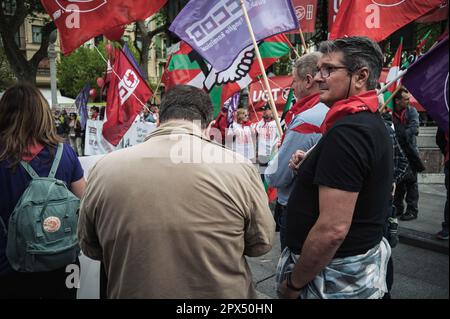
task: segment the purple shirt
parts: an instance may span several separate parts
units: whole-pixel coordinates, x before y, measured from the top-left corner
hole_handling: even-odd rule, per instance
[[[9,218],[21,196],[28,186],[31,178],[24,168],[19,164],[14,172],[10,169],[8,169],[9,161],[0,161],[0,217],[8,228]],[[60,162],[56,173],[55,178],[64,181],[69,188],[72,183],[78,181],[83,177],[84,173],[75,151],[68,145],[64,143],[64,147]],[[56,153],[56,147],[51,154],[47,148],[45,148],[29,163],[39,176],[44,177],[48,176],[52,165],[54,156]],[[6,257],[6,243],[7,237],[4,233],[0,225],[0,274],[11,269]]]

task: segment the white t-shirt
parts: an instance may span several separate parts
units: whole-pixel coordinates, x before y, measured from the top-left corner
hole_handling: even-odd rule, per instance
[[[258,156],[262,162],[267,163],[270,158],[277,143],[279,139],[277,128],[275,120],[268,122],[262,120],[255,125],[255,129],[258,135]]]
[[[250,160],[253,160],[255,157],[255,145],[253,141],[253,131],[251,126],[244,126],[234,121],[227,130],[227,138],[226,140],[227,144],[232,143],[232,150],[237,153],[240,154]]]

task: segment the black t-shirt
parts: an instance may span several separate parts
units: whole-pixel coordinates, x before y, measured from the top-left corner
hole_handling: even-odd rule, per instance
[[[337,121],[328,133],[324,135],[310,155],[300,167],[294,188],[289,197],[287,219],[287,246],[299,254],[308,234],[319,216],[319,206],[318,189],[319,185],[350,192],[359,192],[351,226],[346,238],[336,253],[335,258],[351,256],[362,254],[375,246],[380,242],[383,235],[383,228],[387,217],[392,181],[393,162],[392,143],[382,119],[378,113],[363,112],[347,116]]]

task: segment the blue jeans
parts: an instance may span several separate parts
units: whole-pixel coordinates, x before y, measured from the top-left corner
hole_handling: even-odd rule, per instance
[[[287,210],[287,206],[279,204],[277,201],[276,206],[276,215],[275,213],[276,218],[277,230],[279,230],[280,236],[281,251],[283,251],[286,246],[286,228]]]

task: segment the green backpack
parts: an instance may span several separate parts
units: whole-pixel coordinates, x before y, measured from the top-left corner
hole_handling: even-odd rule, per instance
[[[21,163],[32,179],[16,205],[9,221],[6,255],[13,269],[22,272],[45,272],[55,270],[75,262],[80,252],[76,234],[80,201],[67,187],[63,181],[54,178],[60,161],[63,149],[63,144],[59,144],[55,158],[48,177],[39,177],[29,164],[22,161]]]

